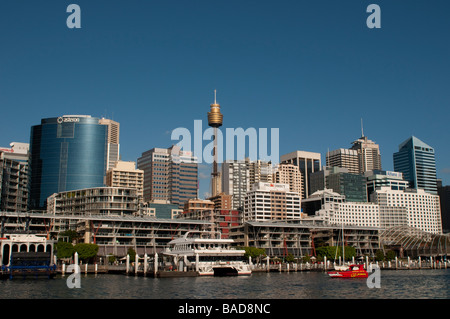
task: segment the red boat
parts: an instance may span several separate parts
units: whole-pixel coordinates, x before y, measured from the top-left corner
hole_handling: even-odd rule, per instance
[[[364,269],[364,265],[360,264],[359,265],[353,264],[352,266],[351,264],[347,270],[337,271],[332,271],[328,272],[328,276],[335,278],[367,278],[368,276],[368,272]]]

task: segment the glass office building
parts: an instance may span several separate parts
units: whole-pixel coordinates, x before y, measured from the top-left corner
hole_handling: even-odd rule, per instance
[[[85,115],[67,115],[59,117],[42,119],[40,125],[32,126],[30,138],[30,155],[29,164],[30,174],[29,193],[30,197],[29,204],[29,209],[45,209],[47,198],[55,193],[74,190],[104,186],[106,170],[108,126],[99,124],[99,119]]]
[[[433,148],[414,136],[412,136],[401,144],[399,146],[399,151],[393,154],[394,166],[394,171],[403,173],[404,180],[409,181],[411,188],[422,189],[431,194],[437,194],[436,164],[435,163],[435,152]]]

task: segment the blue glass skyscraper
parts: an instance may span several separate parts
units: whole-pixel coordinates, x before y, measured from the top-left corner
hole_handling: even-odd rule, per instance
[[[423,189],[427,192],[433,194],[437,194],[436,164],[435,163],[435,152],[433,148],[414,136],[413,136],[408,139],[399,145],[399,151],[393,154],[394,166],[394,171],[403,173],[403,178],[410,182],[410,188]]]
[[[99,124],[99,118],[83,115],[69,115],[59,117],[42,119],[40,125],[32,126],[30,138],[30,152],[29,167],[30,171],[29,196],[29,209],[45,209],[47,198],[52,194],[65,191],[104,186],[106,170],[108,129],[106,125]]]

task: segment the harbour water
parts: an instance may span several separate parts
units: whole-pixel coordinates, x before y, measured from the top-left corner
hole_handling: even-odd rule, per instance
[[[450,270],[446,269],[427,270],[389,270],[381,271],[380,288],[368,288],[366,279],[346,279],[330,278],[325,272],[255,273],[250,276],[234,277],[195,277],[173,278],[157,278],[137,276],[129,276],[117,274],[82,274],[80,278],[81,288],[68,288],[67,283],[68,275],[64,276],[58,275],[53,279],[35,278],[24,279],[19,277],[0,281],[0,299],[7,299],[186,299],[339,299],[450,299]]]

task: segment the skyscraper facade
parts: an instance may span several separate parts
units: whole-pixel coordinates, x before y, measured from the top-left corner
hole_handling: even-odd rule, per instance
[[[187,201],[198,197],[198,160],[189,152],[181,151],[178,146],[173,146],[167,149],[159,148],[154,148],[148,151],[144,152],[137,162],[137,168],[144,171],[144,180],[143,201],[148,202],[159,200],[168,201],[173,204],[177,204],[181,209]]]
[[[339,149],[327,152],[326,157],[326,163],[327,167],[336,167],[349,169],[348,170],[349,173],[357,174],[360,172],[359,157],[357,150],[348,149],[344,149]]]
[[[321,165],[321,154],[312,152],[300,151],[295,151],[284,155],[282,155],[280,161],[282,163],[292,164],[299,167],[299,169],[302,175],[302,198],[307,198],[311,193],[309,182],[309,175],[314,172],[320,171]]]
[[[115,166],[115,162],[119,161],[120,157],[120,145],[119,140],[120,134],[120,124],[117,122],[110,119],[101,118],[99,121],[99,124],[105,125],[108,127],[107,148],[107,171]]]
[[[327,152],[326,157],[326,165],[330,167],[336,167],[347,168],[350,173],[359,174],[363,174],[368,171],[377,170],[381,170],[381,157],[379,145],[374,142],[362,134],[362,137],[351,143],[354,145],[349,149],[344,149],[342,148]]]
[[[292,164],[278,164],[273,175],[273,182],[275,183],[288,184],[291,192],[299,193],[301,196],[302,192],[302,177],[300,171],[298,167]]]
[[[433,148],[416,137],[412,136],[399,145],[399,151],[393,154],[394,167],[394,171],[403,173],[404,180],[409,181],[411,188],[419,189],[423,189],[428,193],[433,194],[437,194],[436,164],[435,163],[435,152]]]
[[[374,142],[370,140],[364,135],[352,143],[354,145],[350,148],[357,151],[358,155],[359,173],[362,174],[365,172],[375,170],[381,170],[381,157],[379,145]]]
[[[71,190],[104,186],[106,170],[108,131],[107,126],[99,124],[99,119],[88,115],[66,115],[59,117],[42,119],[40,125],[32,126],[30,137],[30,151],[29,168],[30,172],[29,195],[29,209],[45,209],[48,196],[53,194]]]
[[[240,160],[228,160],[223,162],[221,166],[222,172],[222,189],[224,193],[232,196],[232,209],[239,210],[237,209],[243,210],[246,193],[250,190],[250,173],[246,161]]]

